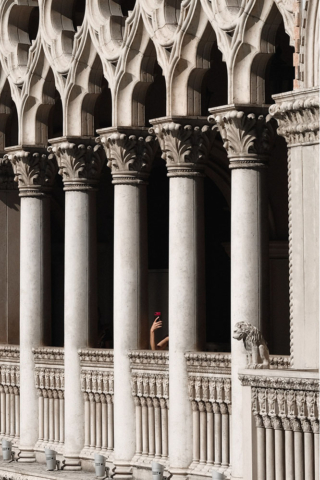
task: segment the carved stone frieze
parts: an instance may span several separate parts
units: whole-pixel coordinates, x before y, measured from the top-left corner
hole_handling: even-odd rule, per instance
[[[44,153],[22,150],[23,149],[10,152],[4,156],[4,160],[8,160],[12,163],[16,182],[18,182],[20,196],[38,196],[50,191],[52,187],[58,169],[56,160]]]
[[[71,142],[64,138],[59,141],[55,141],[52,146],[48,147],[49,157],[51,159],[56,158],[59,166],[59,174],[62,176],[65,190],[77,190],[90,189],[98,183],[103,166],[105,161],[105,157],[103,149],[100,145],[92,145],[85,142],[82,143],[81,138],[76,142]]]
[[[98,363],[105,365],[105,364],[113,366],[114,354],[113,350],[105,349],[98,349],[89,348],[85,349],[79,349],[78,352],[81,364],[94,363],[94,364]]]
[[[63,348],[55,347],[40,347],[36,348],[33,348],[32,351],[34,356],[34,360],[37,361],[42,361],[51,360],[55,362],[63,363],[64,359],[64,350]]]
[[[264,388],[284,389],[289,390],[308,390],[315,391],[319,390],[320,381],[316,379],[283,377],[273,377],[254,375],[248,375],[240,374],[239,378],[243,386],[259,387]]]
[[[271,106],[269,110],[271,115],[277,120],[279,126],[277,130],[278,134],[284,137],[289,146],[310,143],[315,143],[319,142],[319,88],[287,94],[281,94],[273,96],[277,104]]]
[[[128,356],[130,360],[131,367],[138,368],[139,365],[143,368],[144,365],[148,365],[148,368],[153,365],[155,366],[165,365],[169,365],[169,351],[162,351],[140,350],[132,350],[128,352]]]
[[[118,183],[142,182],[147,179],[149,174],[154,157],[158,147],[158,141],[154,135],[143,136],[136,134],[125,133],[122,131],[116,131],[112,129],[103,134],[95,140],[103,146],[108,160],[108,166],[111,170],[113,177],[113,183],[120,184]]]
[[[250,113],[250,110],[243,111],[231,106],[225,112],[221,108],[211,109],[212,115],[209,116],[208,120],[216,125],[218,128],[230,160],[230,168],[254,168],[266,166],[269,154],[274,142],[274,130],[270,120],[271,117],[265,114],[254,113]]]
[[[187,352],[185,355],[187,366],[188,372],[219,373],[231,373],[231,353],[213,353],[191,352]]]
[[[114,380],[113,371],[101,371],[81,369],[81,388],[82,392],[86,392],[96,394],[113,394],[114,390]]]
[[[163,123],[157,123],[157,120],[153,121],[154,125],[149,131],[156,134],[159,141],[162,152],[162,158],[166,161],[168,169],[168,176],[181,176],[201,174],[203,172],[213,145],[218,130],[216,126],[203,125],[202,127],[195,125],[186,125],[169,120]]]
[[[11,361],[15,360],[19,363],[20,353],[20,347],[15,345],[1,345],[0,348],[0,359],[2,360],[6,360]]]

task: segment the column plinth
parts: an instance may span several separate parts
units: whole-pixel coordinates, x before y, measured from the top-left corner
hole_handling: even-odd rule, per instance
[[[170,342],[169,387],[170,408],[169,413],[169,449],[170,471],[175,478],[185,478],[189,466],[193,461],[192,420],[192,412],[188,392],[188,381],[185,352],[203,349],[205,341],[205,268],[204,245],[204,214],[203,181],[206,164],[217,131],[216,127],[204,125],[205,119],[197,119],[198,124],[193,124],[189,118],[174,118],[152,119],[153,129],[157,136],[162,150],[162,157],[166,161],[170,183],[169,238],[169,332]]]
[[[53,145],[48,149],[52,157],[56,156],[59,167],[59,173],[63,178],[65,194],[65,297],[64,332],[65,386],[65,427],[64,470],[81,470],[79,455],[85,443],[84,420],[84,404],[81,392],[80,377],[80,364],[78,354],[78,348],[95,347],[97,327],[97,284],[96,193],[97,185],[104,162],[104,153],[102,147],[95,144],[94,139],[88,138],[64,137],[49,141]]]
[[[266,336],[266,327],[268,320],[269,289],[268,250],[269,241],[268,226],[267,168],[269,151],[273,143],[273,128],[266,116],[267,112],[256,107],[231,105],[212,109],[209,120],[217,125],[229,158],[231,173],[231,189],[232,193],[231,206],[231,331],[233,331],[237,322],[247,322],[258,328]],[[232,420],[232,478],[243,478],[244,455],[242,416],[242,388],[238,376],[238,368],[246,368],[246,357],[243,343],[232,338],[231,344],[232,356],[232,407],[233,411]]]
[[[21,208],[20,219],[21,225],[20,234],[21,238],[20,247],[20,377],[21,381],[20,394],[21,405],[28,405],[27,411],[21,410],[20,423],[20,451],[18,461],[28,463],[35,461],[34,447],[38,439],[39,423],[38,399],[34,381],[34,368],[32,348],[50,344],[51,328],[51,302],[50,267],[51,263],[50,254],[50,199],[49,195],[57,169],[55,159],[50,159],[45,153],[40,153],[31,147],[18,146],[7,149],[8,153],[6,157],[12,162],[21,200]]]
[[[137,130],[130,128],[112,128],[99,131],[100,136],[98,141],[104,146],[113,178],[114,190],[114,452],[115,478],[132,478],[131,460],[136,452],[136,429],[134,400],[131,393],[131,376],[128,350],[148,348],[149,337],[148,318],[148,282],[147,217],[147,179],[158,144],[154,137],[148,135],[146,129]]]

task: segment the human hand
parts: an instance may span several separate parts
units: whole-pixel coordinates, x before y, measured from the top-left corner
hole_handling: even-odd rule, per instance
[[[151,328],[151,332],[153,332],[157,329],[161,328],[162,326],[162,320],[161,322],[160,317],[156,317],[153,323]]]

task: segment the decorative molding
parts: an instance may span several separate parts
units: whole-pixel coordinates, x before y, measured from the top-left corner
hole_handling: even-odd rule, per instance
[[[318,391],[320,386],[320,382],[318,379],[300,378],[284,377],[266,376],[239,374],[239,379],[243,386],[248,386],[260,388],[271,388],[276,389],[295,390],[314,391]]]
[[[15,176],[12,164],[8,158],[0,158],[0,190],[16,190],[17,188],[17,184],[14,180]]]
[[[48,360],[60,363],[63,363],[64,359],[64,348],[54,347],[40,347],[36,348],[32,348],[32,350],[34,357],[35,363],[44,363],[42,362],[36,362],[39,361],[44,361]]]
[[[212,376],[208,376],[188,374],[188,382],[189,398],[192,403],[193,401],[200,402],[208,402],[220,404],[223,403],[227,405],[231,405],[231,376]]]
[[[195,352],[187,352],[185,355],[187,366],[188,372],[215,373],[231,373],[231,353],[217,353]]]
[[[218,130],[216,126],[205,125],[201,127],[200,126],[186,125],[172,121],[157,123],[157,119],[152,121],[154,127],[148,131],[156,134],[162,151],[162,158],[166,161],[168,169],[168,176],[192,176],[201,174],[203,172],[213,145]]]
[[[290,146],[308,143],[319,143],[319,89],[311,89],[303,91],[301,90],[296,94],[282,94],[274,96],[276,103],[269,108],[270,113],[277,121],[279,125],[277,131],[279,135],[284,137],[289,147]]]
[[[233,338],[240,341],[242,340],[247,354],[247,368],[257,369],[260,368],[266,369],[270,368],[269,351],[265,341],[260,331],[256,327],[249,323],[243,321],[236,323],[233,333]]]
[[[288,248],[289,270],[289,313],[290,335],[290,364],[293,368],[294,362],[294,327],[293,320],[294,310],[293,303],[294,299],[293,288],[294,284],[293,279],[293,240],[292,217],[292,189],[291,185],[292,181],[291,168],[291,150],[289,147],[288,152],[287,166],[288,172],[288,242],[289,250]]]
[[[148,177],[154,157],[158,148],[158,142],[154,135],[150,135],[145,137],[141,136],[125,134],[120,131],[113,131],[102,135],[95,140],[104,147],[106,155],[108,159],[108,166],[111,170],[113,177],[113,183],[117,184],[122,183],[140,183]]]
[[[87,348],[85,349],[78,349],[78,353],[81,363],[96,364],[96,363],[101,364],[105,364],[101,366],[112,365],[113,367],[114,357],[114,351],[111,349],[99,349]]]
[[[12,163],[15,176],[15,180],[18,184],[20,196],[40,196],[50,191],[53,185],[56,174],[58,170],[57,164],[55,159],[43,153],[22,150],[13,151],[5,155],[3,160],[8,160]]]
[[[157,369],[160,366],[169,365],[169,352],[167,351],[138,350],[132,350],[127,353],[129,358],[131,367],[136,369],[140,367],[143,369],[145,367],[151,369],[154,365]]]
[[[2,364],[1,366],[0,364],[0,383],[2,386],[19,387],[20,385],[20,367],[17,365]]]
[[[249,113],[230,107],[224,112],[221,107],[214,109],[210,109],[211,114],[208,118],[209,122],[216,124],[220,133],[230,160],[230,168],[254,168],[266,166],[269,154],[274,142],[274,130],[270,121],[270,117],[265,114]]]
[[[113,371],[105,371],[105,372],[94,370],[86,370],[82,369],[80,378],[81,384],[81,391],[89,393],[98,394],[113,395],[114,391],[114,378]]]
[[[291,364],[290,356],[283,355],[283,356],[274,355],[270,355],[269,357],[270,363],[269,368],[272,369],[286,369],[290,368]]]
[[[77,190],[90,189],[98,183],[105,160],[103,149],[100,144],[93,146],[82,142],[81,136],[77,143],[69,142],[67,138],[55,140],[52,146],[48,147],[49,158],[56,157],[59,167],[59,174],[62,176],[65,190]]]
[[[19,362],[20,356],[20,347],[16,345],[1,345],[0,348],[0,359],[3,360],[7,360],[11,362],[14,361]]]
[[[35,378],[35,385],[36,389],[49,391],[58,390],[64,391],[64,368],[52,368],[36,367],[34,372]]]

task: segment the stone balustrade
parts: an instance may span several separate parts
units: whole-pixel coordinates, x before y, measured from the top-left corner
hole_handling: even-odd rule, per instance
[[[153,459],[161,459],[161,463],[166,465],[168,460],[168,420],[169,398],[169,377],[168,373],[169,361],[169,352],[161,351],[152,351],[142,350],[140,351],[131,351],[128,353],[130,361],[132,390],[136,411],[136,452],[134,457],[132,463],[138,465],[145,463],[149,465]]]
[[[231,354],[227,353],[185,353],[187,363],[189,395],[192,407],[193,421],[193,460],[189,468],[189,473],[195,475],[199,474],[211,476],[213,468],[225,474],[228,479],[230,477],[231,455]]]
[[[256,426],[255,433],[251,441],[252,449],[257,452],[252,454],[253,466],[252,464],[253,478],[264,480],[274,478],[278,479],[315,480],[319,478],[319,380],[318,373],[314,372],[288,370],[284,372],[272,372],[268,370],[256,372],[247,370],[240,373],[239,377],[243,387],[249,387],[251,391],[251,406]]]
[[[85,444],[81,454],[82,458],[89,459],[93,458],[94,453],[100,453],[106,457],[109,461],[112,461],[114,444],[114,424],[113,403],[114,383],[113,360],[113,350],[88,349],[80,349],[78,352],[80,360],[81,370],[81,389],[83,393],[85,417],[84,421],[85,425]]]
[[[62,454],[64,443],[64,426],[65,422],[64,417],[64,349],[55,347],[41,347],[33,349],[35,368],[35,385],[37,390],[39,401],[39,429],[38,440],[34,449],[41,452],[46,448],[50,448]]]
[[[14,446],[18,446],[20,434],[20,384],[19,347],[12,345],[10,346],[6,345],[4,346],[0,346],[0,431],[1,439],[6,439],[11,441]]]

